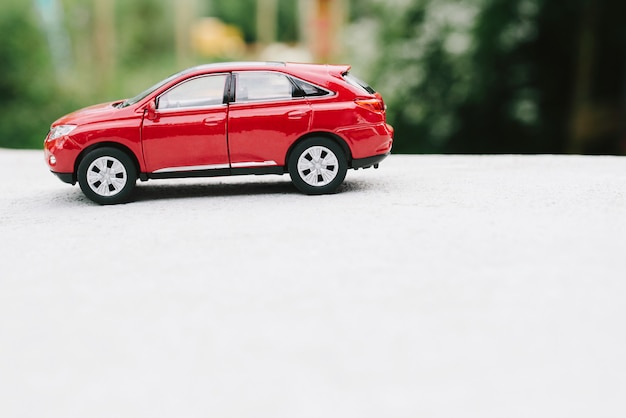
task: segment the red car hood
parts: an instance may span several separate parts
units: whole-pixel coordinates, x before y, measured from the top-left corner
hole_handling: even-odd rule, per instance
[[[72,124],[79,125],[99,120],[106,119],[108,115],[113,115],[120,110],[112,106],[121,102],[119,101],[104,103],[87,107],[76,111],[62,117],[53,123],[52,126],[67,124]]]

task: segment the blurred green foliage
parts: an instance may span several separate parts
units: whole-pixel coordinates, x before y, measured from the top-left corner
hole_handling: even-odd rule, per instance
[[[626,28],[621,21],[626,14],[626,3],[608,0],[570,0],[561,2],[552,0],[363,0],[354,4],[350,35],[361,38],[351,52],[354,63],[382,93],[388,102],[390,122],[396,127],[396,152],[417,153],[601,153],[622,154],[626,152],[624,116],[626,104]],[[379,54],[362,54],[363,44],[374,45]]]
[[[145,65],[146,58],[153,60],[165,54],[173,54],[175,46],[172,25],[170,20],[171,12],[165,2],[150,0],[135,0],[129,1],[117,2],[116,15],[117,13],[116,25],[119,29],[116,38],[117,52],[120,57],[122,68],[129,66]]]
[[[225,22],[239,27],[243,32],[246,42],[251,43],[256,42],[256,18],[257,0],[239,0],[235,1],[210,1],[206,2],[208,10],[210,14],[219,18]],[[277,40],[281,42],[294,42],[298,41],[298,23],[296,17],[297,0],[276,0],[277,4],[277,22],[278,26],[277,31]]]
[[[355,72],[382,93],[388,105],[388,119],[396,129],[395,153],[626,153],[626,28],[620,20],[626,15],[626,2],[606,0],[347,0],[350,14],[339,42],[344,46],[336,61],[352,63]],[[248,43],[256,42],[256,0],[194,0],[176,2],[168,0],[58,0],[63,12],[59,28],[68,38],[70,49],[61,59],[53,53],[51,34],[34,7],[49,0],[3,0],[0,7],[0,147],[39,148],[50,123],[67,112],[94,103],[128,97],[183,67],[206,61],[202,57],[182,55],[177,48],[176,17],[182,6],[196,3],[200,15],[212,15],[239,27]],[[278,0],[277,41],[291,43],[299,41],[298,1]],[[110,22],[104,20],[103,6],[111,13]]]
[[[0,146],[16,148],[35,145],[34,138],[38,138],[39,146],[46,134],[50,115],[59,111],[59,107],[55,100],[56,92],[54,84],[49,82],[51,71],[45,40],[29,10],[28,4],[9,0],[0,7]]]

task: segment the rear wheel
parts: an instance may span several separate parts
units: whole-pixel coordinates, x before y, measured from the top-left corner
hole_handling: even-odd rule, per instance
[[[114,148],[105,147],[97,149],[87,154],[83,159],[79,165],[77,175],[78,181],[81,189],[86,196],[93,201],[100,204],[116,204],[126,201],[135,187],[137,177],[135,165],[130,157],[124,152]]]
[[[345,179],[347,168],[347,162],[345,154],[341,147],[335,142],[327,138],[309,138],[296,145],[289,157],[288,166],[290,176],[297,189],[306,194],[312,195],[334,193]]]

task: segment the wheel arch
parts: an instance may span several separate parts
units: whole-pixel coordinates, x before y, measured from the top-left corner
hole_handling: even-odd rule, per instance
[[[138,159],[135,154],[131,149],[124,145],[117,142],[109,141],[104,141],[93,144],[81,151],[81,152],[76,159],[74,164],[73,179],[75,181],[77,180],[77,176],[78,168],[81,162],[85,157],[89,153],[97,149],[104,148],[114,148],[128,155],[129,159],[130,157],[136,169],[137,178],[139,178],[141,174],[141,170]]]
[[[317,131],[308,133],[299,138],[290,146],[287,152],[285,159],[285,170],[289,170],[289,160],[294,148],[300,143],[310,138],[326,138],[331,140],[339,145],[342,149],[346,157],[348,167],[352,167],[352,154],[350,149],[348,145],[344,139],[334,133],[322,131]]]

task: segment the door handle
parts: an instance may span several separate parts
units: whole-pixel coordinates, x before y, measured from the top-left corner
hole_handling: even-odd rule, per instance
[[[203,123],[208,126],[217,126],[224,118],[221,116],[209,116],[203,120]]]
[[[287,113],[288,118],[291,119],[300,119],[308,115],[308,112],[306,111],[299,110],[295,110]]]

